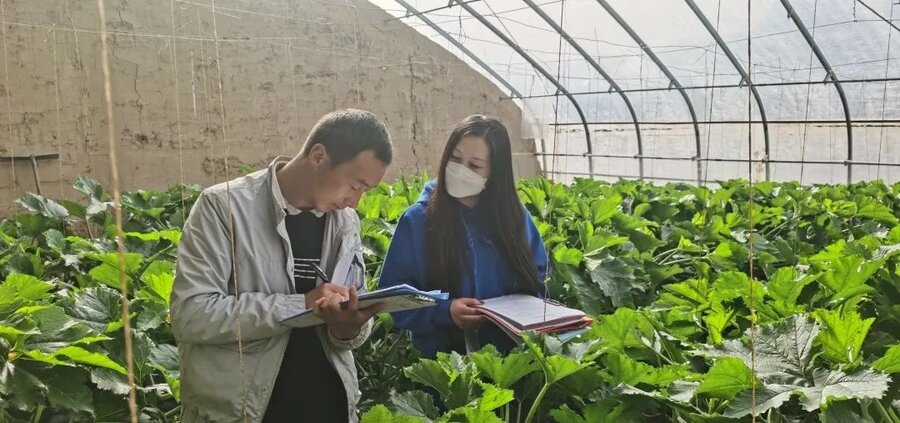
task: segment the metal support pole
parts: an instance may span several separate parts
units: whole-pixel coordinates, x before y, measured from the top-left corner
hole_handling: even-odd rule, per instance
[[[749,74],[744,69],[741,64],[716,29],[696,4],[693,0],[685,0],[686,3],[701,22],[725,54],[731,63],[741,76],[742,80],[750,89],[754,97],[759,109],[764,135],[764,150],[766,158],[771,158],[770,153],[770,143],[768,123],[764,106],[759,93]],[[765,165],[766,180],[770,180],[770,166],[767,161]]]
[[[449,0],[458,4],[485,26],[488,29],[515,51],[557,88],[558,92],[566,96],[575,108],[583,124],[587,149],[587,154],[592,154],[593,150],[591,142],[590,129],[587,124],[587,120],[579,103],[559,81],[526,52],[515,42],[495,26],[468,4],[460,0]],[[593,174],[593,160],[588,159],[589,172]]]
[[[702,178],[702,168],[699,160],[701,157],[701,146],[699,126],[697,122],[697,117],[692,102],[680,83],[677,79],[646,43],[637,34],[624,19],[615,10],[606,0],[596,0],[640,47],[665,75],[670,80],[670,84],[678,90],[686,104],[694,124],[697,164],[697,182],[700,183]]]
[[[789,0],[780,0],[786,10],[790,19],[794,22],[800,32],[811,48],[820,63],[827,73],[826,79],[833,81],[841,101],[845,117],[847,132],[847,159],[848,163],[852,163],[853,157],[853,139],[851,119],[848,104],[844,90],[832,67],[817,44],[800,17],[793,7]],[[847,183],[852,183],[852,166],[848,165],[847,170]]]
[[[595,60],[558,24],[537,5],[531,0],[522,0],[527,4],[550,26],[558,33],[605,79],[609,84],[613,91],[618,93],[626,105],[634,123],[636,135],[638,155],[643,156],[643,149],[642,136],[639,121],[635,110],[629,98],[611,76],[611,75],[602,68],[599,63]],[[644,163],[643,158],[639,158],[639,174],[642,178],[644,174]]]

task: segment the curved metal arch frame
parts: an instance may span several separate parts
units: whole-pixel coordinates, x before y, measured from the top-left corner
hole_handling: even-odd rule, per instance
[[[557,90],[568,98],[575,108],[582,122],[585,133],[585,137],[587,148],[587,152],[584,156],[588,158],[589,175],[593,175],[594,171],[593,160],[590,156],[593,154],[590,131],[585,115],[580,105],[573,95],[554,77],[516,43],[491,23],[482,15],[475,10],[468,4],[461,0],[450,0],[466,10],[472,16],[515,51],[557,88]]]
[[[525,102],[525,97],[517,89],[477,55],[466,47],[437,24],[424,15],[426,12],[421,12],[404,0],[394,0],[407,10],[407,17],[411,16],[415,16],[441,35],[457,48],[480,66],[497,81],[510,91],[510,98],[519,98],[523,103],[523,114],[527,109]],[[548,169],[547,164],[546,147],[543,138],[541,138],[541,147],[544,154],[543,159],[544,169]]]
[[[680,83],[667,67],[644,41],[616,11],[606,0],[596,0],[610,15],[628,34],[660,69],[670,81],[671,86],[674,86],[678,90],[685,102],[689,110],[695,133],[697,178],[698,184],[702,183],[701,146],[699,125],[697,119],[696,113],[690,98]]]
[[[410,15],[414,15],[440,34],[480,66],[494,78],[510,91],[512,97],[516,97],[524,100],[523,95],[511,84],[502,77],[492,68],[475,54],[426,16],[404,0],[395,0],[395,2],[405,8]]]
[[[696,4],[693,0],[685,0],[686,3],[717,43],[740,75],[742,79],[742,83],[746,83],[753,95],[758,106],[762,123],[764,136],[765,168],[766,180],[769,180],[771,176],[770,164],[768,160],[771,159],[770,146],[769,129],[767,117],[763,103],[760,95],[748,72],[744,69],[732,51],[709,20]]]
[[[847,183],[852,183],[853,140],[852,123],[847,99],[841,83],[830,64],[798,14],[794,9],[789,0],[780,0],[786,10],[790,19],[794,22],[822,66],[827,72],[826,79],[830,79],[834,84],[840,98],[844,113],[847,131]]]
[[[523,0],[527,5],[558,33],[605,79],[609,84],[613,91],[617,92],[625,103],[632,118],[635,128],[638,152],[637,156],[639,163],[639,175],[643,180],[644,174],[644,158],[642,137],[641,133],[639,120],[632,104],[629,98],[611,76],[558,24],[542,9],[531,0]]]

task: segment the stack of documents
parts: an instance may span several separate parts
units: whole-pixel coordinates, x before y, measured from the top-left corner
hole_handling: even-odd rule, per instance
[[[562,334],[582,330],[590,326],[593,320],[582,311],[565,307],[561,305],[532,296],[519,294],[513,294],[484,300],[482,305],[475,306],[489,319],[514,339],[520,338],[523,332],[530,331],[547,334]]]
[[[386,307],[382,312],[397,312],[433,306],[437,305],[437,300],[445,300],[449,298],[449,294],[438,291],[422,291],[406,284],[402,284],[359,295],[358,300],[358,308],[363,309],[380,302],[385,303]],[[294,327],[306,327],[324,324],[323,320],[314,314],[312,310],[306,310],[298,314],[285,319],[280,323]],[[344,308],[348,307],[349,302],[345,301],[340,305]]]

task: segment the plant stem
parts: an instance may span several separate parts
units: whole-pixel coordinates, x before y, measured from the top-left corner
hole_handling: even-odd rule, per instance
[[[177,247],[173,244],[166,247],[146,259],[144,263],[133,276],[132,279],[136,285],[140,280],[140,278],[144,272],[148,269],[151,264],[159,259],[163,254],[168,252]]]
[[[876,408],[879,412],[884,420],[884,421],[888,422],[892,422],[896,423],[896,420],[892,419],[890,415],[889,415],[881,402],[877,400],[873,402],[876,404]]]
[[[709,413],[712,414],[714,413],[716,409],[719,404],[719,399],[715,398],[714,398],[710,400],[708,410]]]
[[[550,384],[546,382],[545,383],[539,392],[535,400],[530,409],[525,421],[525,423],[531,423],[532,420],[542,400],[548,390],[549,390]]]
[[[889,415],[890,415],[893,422],[896,423],[900,423],[900,416],[897,415],[893,407],[890,407],[886,409]]]
[[[876,409],[882,417],[883,421],[887,422],[891,422],[890,414],[888,416],[887,412],[881,404],[880,401],[875,400],[877,401],[873,401],[876,405]]]

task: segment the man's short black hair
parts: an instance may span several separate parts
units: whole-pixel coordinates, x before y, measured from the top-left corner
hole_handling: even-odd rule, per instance
[[[390,137],[386,127],[373,113],[367,111],[355,109],[346,109],[332,112],[322,117],[312,129],[301,151],[301,155],[307,155],[316,144],[322,144],[331,158],[333,167],[352,160],[359,154],[371,149],[377,158],[387,166],[392,162],[392,146]]]

